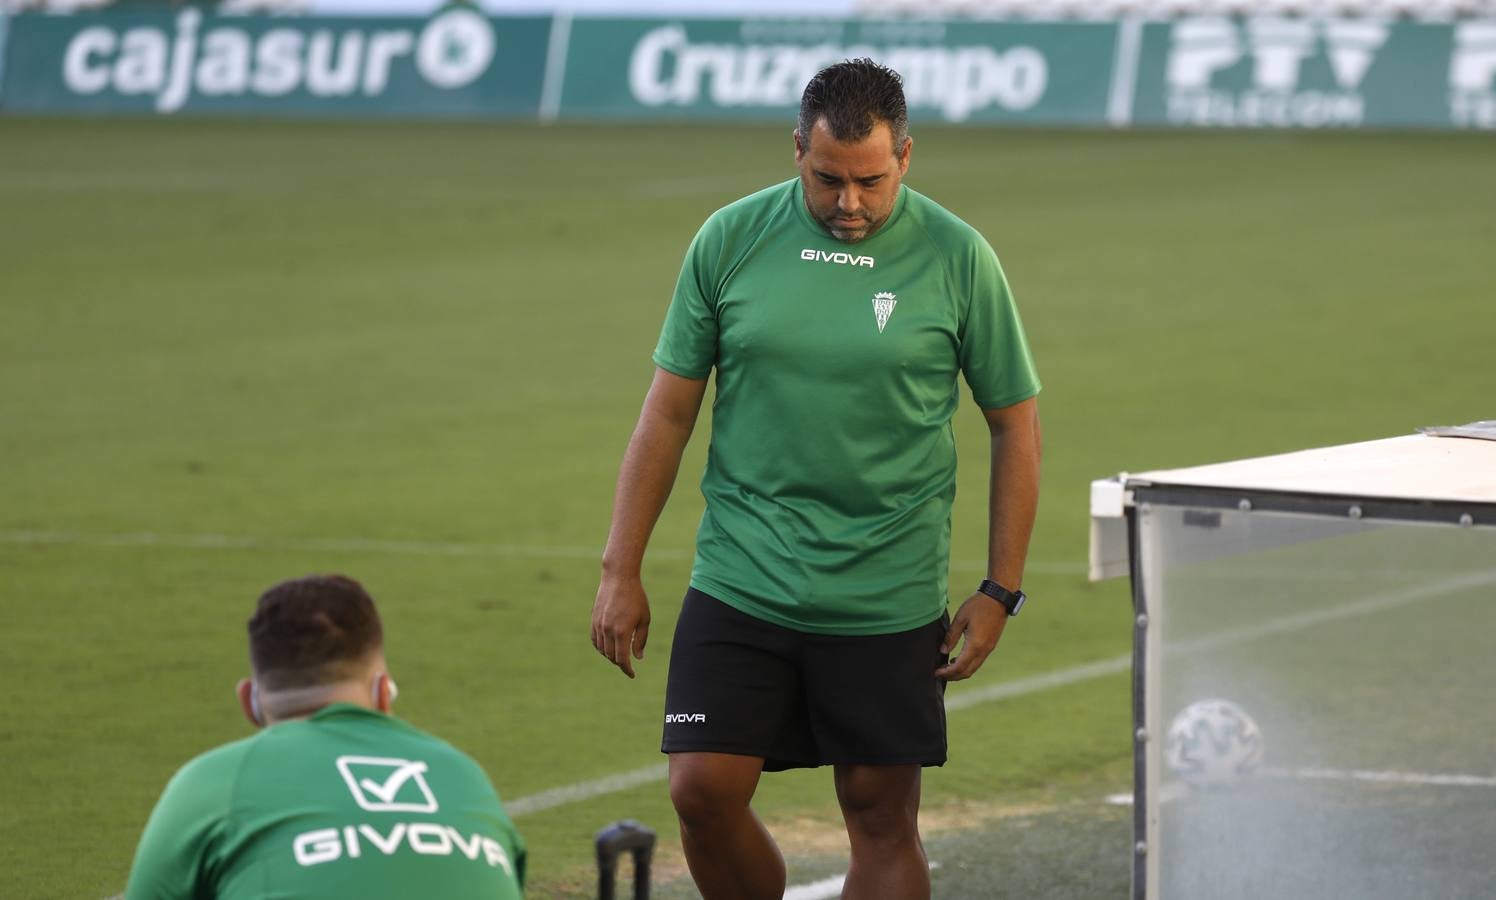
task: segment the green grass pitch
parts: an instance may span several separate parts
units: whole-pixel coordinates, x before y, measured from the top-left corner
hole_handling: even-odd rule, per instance
[[[192,754],[247,733],[229,691],[246,666],[242,626],[257,593],[276,580],[313,571],[343,570],[365,581],[382,605],[403,716],[473,753],[509,799],[656,763],[668,640],[689,564],[707,427],[698,430],[645,572],[657,617],[639,681],[624,680],[589,647],[587,624],[616,467],[652,371],[649,357],[686,242],[711,209],[792,174],[790,127],[323,124],[0,120],[0,854],[0,896],[99,897],[121,891],[139,829],[167,777]],[[1130,633],[1126,584],[1084,582],[1088,481],[1117,472],[1198,463],[1406,433],[1416,426],[1494,417],[1496,174],[1491,137],[1457,135],[1038,132],[916,127],[911,183],[975,224],[997,248],[1016,290],[1044,382],[1045,488],[1026,587],[1034,600],[979,676],[950,695],[1127,653]],[[1127,816],[1102,810],[1100,796],[1129,786],[1129,680],[1121,673],[951,714],[952,762],[924,782],[938,896],[1097,897],[1127,884]],[[681,872],[667,795],[655,782],[517,819],[531,846],[532,897],[589,896],[591,833],[615,818],[636,817],[660,830],[662,877]],[[797,835],[791,878],[823,877],[839,864],[829,772],[769,777],[759,805],[773,826]],[[956,421],[963,462],[955,520],[953,590],[962,595],[980,578],[986,450],[980,415],[969,404]],[[1005,823],[1025,824],[1021,841],[1004,840]],[[962,843],[975,822],[994,836]]]

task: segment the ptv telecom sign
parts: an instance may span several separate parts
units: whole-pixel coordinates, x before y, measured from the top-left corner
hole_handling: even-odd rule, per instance
[[[1359,92],[1362,81],[1388,36],[1388,25],[1368,20],[1253,19],[1242,21],[1210,18],[1184,20],[1174,25],[1167,72],[1169,120],[1177,124],[1300,127],[1357,126],[1365,120],[1365,97]],[[1316,73],[1306,65],[1310,60],[1329,64]]]
[[[208,17],[195,8],[174,14],[140,13],[67,17],[23,16],[13,20],[6,102],[9,108],[114,112],[147,111],[165,115],[181,112],[436,115],[533,114],[538,104],[541,57],[550,25],[547,19],[507,19],[498,24],[472,9],[452,9],[429,19],[307,19]]]
[[[1496,25],[1478,20],[1457,25],[1398,22],[1368,18],[1343,19],[1195,17],[1147,25],[1142,38],[1133,121],[1139,124],[1247,128],[1496,127],[1496,96],[1491,82],[1496,75]]]

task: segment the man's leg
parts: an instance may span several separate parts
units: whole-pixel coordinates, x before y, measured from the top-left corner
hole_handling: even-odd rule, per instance
[[[917,765],[877,766],[876,765],[835,765],[835,785],[851,844],[851,863],[842,894],[844,900],[917,900],[931,896],[928,863],[919,835],[917,820],[920,796],[921,767]]]
[[[683,847],[692,876],[704,900],[781,900],[786,886],[785,864],[777,846],[749,805],[765,763],[761,757],[705,752],[676,752],[669,754],[671,798],[678,816]]]

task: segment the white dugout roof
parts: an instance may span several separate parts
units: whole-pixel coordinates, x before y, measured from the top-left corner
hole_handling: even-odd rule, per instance
[[[1463,426],[1423,429],[1424,433],[1185,468],[1129,473],[1092,483],[1091,580],[1127,574],[1127,543],[1123,518],[1138,494],[1193,492],[1216,498],[1220,506],[1277,502],[1279,509],[1332,515],[1337,506],[1352,518],[1392,511],[1394,518],[1425,518],[1405,511],[1412,509],[1454,509],[1447,517],[1460,524],[1490,524],[1496,520],[1496,424],[1496,420]],[[1447,518],[1436,513],[1427,518]]]
[[[1126,476],[1129,483],[1226,488],[1291,493],[1484,503],[1496,503],[1496,426],[1489,440],[1419,434],[1193,467],[1140,473]]]

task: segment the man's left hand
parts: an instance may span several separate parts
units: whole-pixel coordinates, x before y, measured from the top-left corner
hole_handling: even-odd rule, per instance
[[[941,654],[949,654],[964,635],[965,640],[960,653],[948,664],[937,669],[935,675],[952,682],[972,677],[996,646],[1006,625],[1007,613],[999,603],[982,593],[975,593],[964,602],[953,619],[941,645]]]

